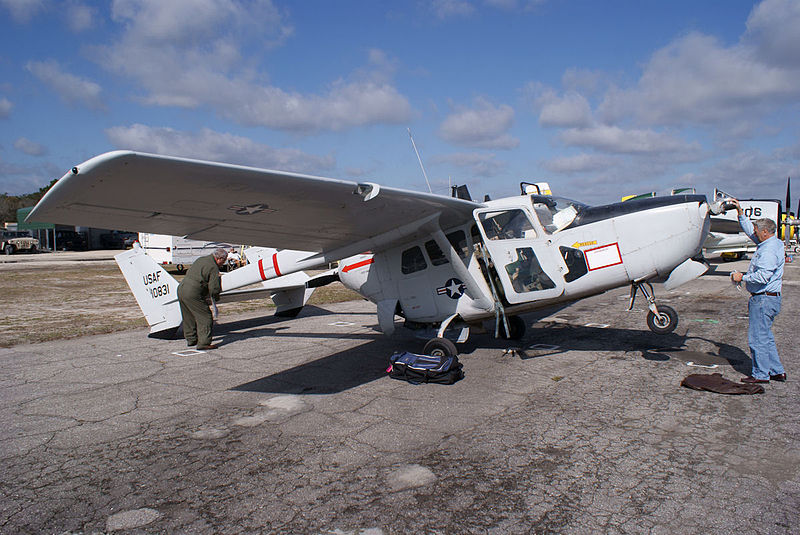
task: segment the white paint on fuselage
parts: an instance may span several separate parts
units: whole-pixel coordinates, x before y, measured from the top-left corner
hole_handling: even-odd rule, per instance
[[[689,202],[648,209],[550,233],[541,224],[526,197],[503,199],[504,208],[511,206],[524,209],[539,237],[517,241],[536,248],[537,255],[548,254],[557,265],[563,292],[556,297],[540,298],[535,291],[527,293],[523,303],[505,307],[508,314],[515,314],[595,294],[636,281],[665,278],[676,266],[699,252],[708,229],[708,208],[705,203]],[[480,307],[469,295],[463,294],[456,299],[443,290],[450,279],[459,279],[450,262],[434,266],[425,246],[424,239],[372,255],[359,255],[345,259],[340,264],[340,279],[343,284],[373,302],[392,300],[399,302],[406,319],[421,322],[439,322],[456,313],[466,321],[475,321],[494,316],[494,310]],[[585,251],[611,244],[618,245],[622,263],[593,270],[571,282],[562,280],[568,269],[560,249],[564,247]],[[474,223],[446,231],[445,235],[462,229],[467,237],[469,254],[465,262],[479,292],[491,299],[491,290],[481,270],[470,230]],[[406,275],[401,272],[402,253],[413,247],[419,247],[425,256],[426,268]]]

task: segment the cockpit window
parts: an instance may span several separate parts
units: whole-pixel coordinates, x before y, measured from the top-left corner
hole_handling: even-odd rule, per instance
[[[531,223],[523,210],[519,209],[509,209],[496,211],[479,213],[480,221],[489,240],[498,240],[531,238],[535,237],[535,232]]]
[[[576,216],[579,211],[588,205],[562,197],[548,196],[530,195],[533,210],[546,232],[551,233],[556,232],[568,226]]]

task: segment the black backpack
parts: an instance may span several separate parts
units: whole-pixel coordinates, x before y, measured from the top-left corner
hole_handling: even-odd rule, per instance
[[[456,356],[448,357],[443,357],[415,354],[407,352],[396,352],[390,358],[390,365],[388,371],[392,378],[408,381],[413,384],[427,383],[452,384],[464,377],[463,366]]]

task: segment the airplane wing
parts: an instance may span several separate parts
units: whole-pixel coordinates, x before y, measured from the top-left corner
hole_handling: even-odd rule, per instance
[[[355,246],[375,251],[415,234],[426,221],[438,218],[441,228],[446,229],[472,219],[472,210],[483,205],[471,201],[362,183],[269,170],[126,151],[114,151],[97,156],[75,167],[61,178],[42,199],[27,218],[32,221],[97,227],[182,236],[202,240],[231,242],[317,252],[342,251]]]

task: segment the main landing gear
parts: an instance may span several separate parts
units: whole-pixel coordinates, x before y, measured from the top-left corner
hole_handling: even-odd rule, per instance
[[[444,336],[445,331],[450,325],[457,315],[453,315],[441,324],[437,333],[437,337],[429,340],[425,345],[423,350],[423,354],[441,357],[449,357],[458,355],[458,349],[454,342]],[[520,316],[506,316],[498,325],[498,337],[508,340],[519,340],[524,336],[526,329],[526,323]],[[466,342],[469,335],[469,325],[460,325],[461,331],[457,341],[459,343]]]
[[[668,334],[674,331],[678,324],[678,315],[676,311],[667,305],[661,305],[657,306],[654,298],[652,285],[647,282],[639,282],[635,281],[631,283],[630,304],[628,310],[632,310],[635,300],[637,292],[640,291],[647,300],[649,311],[647,317],[647,324],[650,330],[657,334]]]

